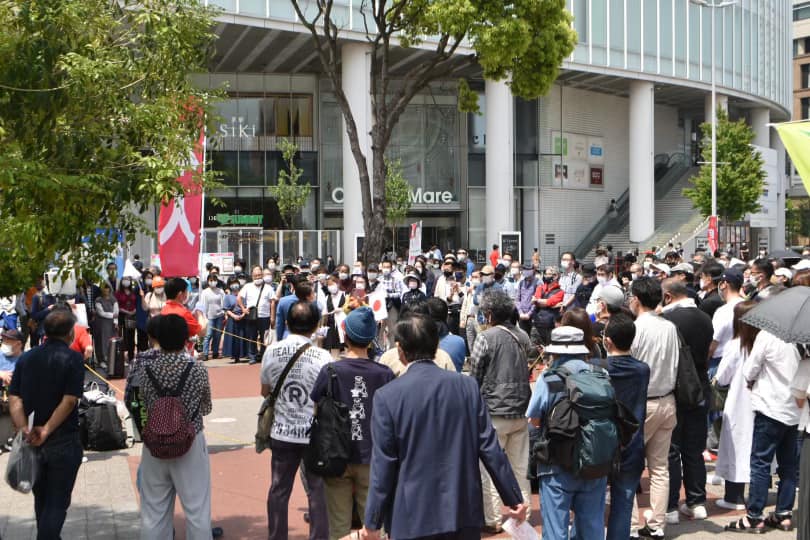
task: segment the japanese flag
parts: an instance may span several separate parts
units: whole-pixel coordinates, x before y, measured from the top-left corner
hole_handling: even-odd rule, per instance
[[[378,322],[387,319],[388,315],[386,304],[386,294],[385,290],[379,290],[367,296],[368,305],[373,309],[375,320]]]

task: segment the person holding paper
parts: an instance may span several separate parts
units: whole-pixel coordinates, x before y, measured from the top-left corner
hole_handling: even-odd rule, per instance
[[[68,347],[74,338],[75,316],[68,310],[59,309],[51,312],[43,321],[44,331],[48,339],[43,345],[27,351],[17,362],[9,390],[12,420],[17,430],[22,430],[29,444],[40,448],[40,477],[33,487],[37,526],[37,538],[59,538],[71,500],[71,495],[83,454],[79,433],[77,402],[83,394],[84,371],[82,356]],[[29,416],[34,421],[29,424]]]

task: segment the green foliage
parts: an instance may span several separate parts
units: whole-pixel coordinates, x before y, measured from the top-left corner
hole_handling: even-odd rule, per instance
[[[385,159],[386,169],[385,197],[386,201],[386,220],[391,226],[396,226],[404,220],[411,206],[410,185],[404,177],[402,165],[400,160],[392,161]]]
[[[311,186],[305,182],[299,185],[299,180],[303,174],[303,170],[295,164],[294,158],[298,150],[297,145],[286,139],[281,139],[279,146],[288,170],[282,169],[279,173],[276,185],[267,188],[269,193],[276,201],[281,216],[286,225],[291,228],[294,224],[294,220],[296,216],[306,204],[311,191]]]
[[[725,221],[733,222],[742,219],[746,214],[756,212],[760,209],[759,199],[763,192],[765,181],[762,156],[751,146],[754,136],[753,130],[742,120],[730,122],[726,112],[721,108],[717,110],[717,153],[717,214]],[[698,176],[692,182],[693,188],[684,189],[684,195],[691,199],[694,206],[705,216],[711,215],[711,163],[706,163],[701,168]],[[711,122],[702,123],[703,143],[702,149],[705,162],[711,160]]]
[[[209,111],[212,95],[193,88],[187,73],[205,70],[213,39],[211,13],[197,0],[58,0],[0,0],[0,152],[0,249],[5,269],[0,275],[0,295],[26,289],[60,254],[68,256],[70,266],[91,276],[117,246],[117,234],[96,234],[96,230],[120,232],[130,242],[138,232],[152,232],[138,216],[152,205],[183,193],[176,179],[189,164],[189,155],[202,129],[202,120]],[[199,188],[213,183],[210,174],[194,176]]]
[[[567,0],[513,0],[506,2],[487,0],[378,0],[361,3],[361,14],[367,33],[366,39],[372,50],[370,55],[371,140],[372,156],[364,155],[357,134],[370,128],[356,125],[353,112],[343,91],[339,63],[342,40],[339,34],[344,27],[342,3],[331,0],[320,0],[315,3],[302,0],[291,0],[298,19],[310,33],[324,72],[329,79],[344,118],[348,137],[360,181],[365,239],[363,256],[367,260],[378,258],[382,253],[386,212],[385,183],[387,175],[384,158],[396,126],[411,100],[432,82],[450,77],[462,69],[479,68],[486,80],[507,80],[513,94],[527,100],[535,99],[546,93],[556,78],[562,61],[573,52],[577,37],[571,26],[572,18],[565,8]],[[478,97],[465,80],[458,82],[458,107],[460,111],[478,112]],[[415,61],[405,70],[392,73],[391,50],[417,47],[421,50],[414,52]]]
[[[805,198],[799,199],[786,199],[786,233],[788,237],[786,240],[788,245],[797,245],[806,243],[809,236],[810,238],[810,199]]]

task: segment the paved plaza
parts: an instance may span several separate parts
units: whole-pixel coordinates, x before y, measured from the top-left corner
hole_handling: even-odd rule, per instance
[[[206,434],[211,458],[212,478],[212,508],[214,525],[223,527],[227,539],[266,539],[266,497],[270,479],[270,453],[256,454],[252,442],[255,426],[256,412],[261,401],[259,397],[259,366],[231,365],[221,360],[208,363],[214,401],[213,413],[206,418]],[[68,540],[96,539],[127,540],[139,538],[139,508],[135,481],[141,450],[139,443],[132,449],[114,452],[86,452],[87,462],[81,466],[62,537]],[[15,493],[3,481],[0,485],[0,535],[5,540],[35,539],[33,496]],[[722,486],[709,486],[709,520],[695,522],[683,521],[667,528],[667,537],[692,539],[734,537],[738,535],[723,532],[723,526],[740,513],[726,512],[716,507],[713,502],[722,495]],[[290,504],[290,539],[304,539],[308,537],[308,527],[302,518],[306,507],[306,499],[301,484],[297,481]],[[178,500],[174,516],[178,539],[185,538],[182,510]],[[541,531],[538,500],[534,495],[531,523]],[[795,538],[795,533],[773,532],[767,534],[769,539]],[[0,470],[4,471],[8,456],[4,453],[0,458]],[[112,381],[117,386],[123,390],[123,381]],[[641,502],[646,505],[646,492]]]

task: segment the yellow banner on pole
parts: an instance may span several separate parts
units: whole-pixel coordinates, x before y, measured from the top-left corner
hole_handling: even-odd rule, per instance
[[[800,122],[788,122],[774,125],[788,153],[795,168],[799,174],[806,190],[810,194],[810,121],[802,121]]]

